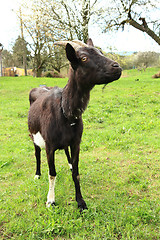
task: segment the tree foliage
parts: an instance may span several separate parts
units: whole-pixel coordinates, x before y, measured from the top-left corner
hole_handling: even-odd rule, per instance
[[[12,53],[5,49],[2,51],[3,66],[7,68],[8,67],[14,66],[13,56]]]
[[[134,62],[135,65],[138,69],[143,70],[141,69],[145,70],[147,68],[151,66],[157,66],[159,64],[159,60],[160,54],[159,54],[155,52],[147,51],[149,52],[139,52],[135,55]]]
[[[22,67],[23,65],[23,59],[24,55],[27,60],[27,56],[29,61],[29,57],[30,53],[28,50],[27,45],[28,45],[26,41],[19,36],[18,37],[15,42],[13,46],[13,58],[14,66],[18,67]]]

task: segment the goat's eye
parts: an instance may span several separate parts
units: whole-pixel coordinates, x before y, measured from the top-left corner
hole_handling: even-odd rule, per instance
[[[85,56],[83,56],[81,59],[82,62],[85,62],[89,59]]]

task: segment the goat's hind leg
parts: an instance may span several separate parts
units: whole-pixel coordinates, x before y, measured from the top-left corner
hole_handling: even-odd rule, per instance
[[[36,173],[34,178],[37,179],[39,179],[41,175],[41,148],[35,144],[34,143],[35,150],[36,164]]]

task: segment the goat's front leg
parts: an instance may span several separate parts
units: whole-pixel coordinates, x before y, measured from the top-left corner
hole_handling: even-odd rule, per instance
[[[49,169],[49,193],[48,191],[46,206],[49,207],[52,205],[52,207],[55,203],[55,187],[56,173],[54,159],[54,153],[56,153],[52,150],[50,150],[46,148],[47,157]]]
[[[71,157],[70,156],[68,147],[66,148],[65,149],[65,153],[67,157],[68,162],[71,172],[72,170],[72,164]]]
[[[83,199],[81,192],[80,185],[80,179],[78,167],[79,159],[79,153],[80,149],[78,144],[78,146],[74,145],[75,146],[71,146],[71,150],[72,166],[72,177],[75,185],[76,199],[76,200],[78,204],[79,209],[80,207],[80,211],[84,211],[82,210],[87,209],[87,206],[84,200]]]
[[[36,164],[36,170],[35,179],[39,179],[41,175],[41,169],[40,171],[41,161],[41,148],[35,144],[34,143],[35,150]]]

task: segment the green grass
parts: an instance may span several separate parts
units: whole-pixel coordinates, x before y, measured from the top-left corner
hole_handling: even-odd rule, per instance
[[[48,168],[45,154],[43,150],[42,163],[42,176],[40,180],[34,180],[35,166],[34,150],[27,128],[27,116],[29,107],[28,94],[31,88],[44,84],[51,86],[57,85],[63,87],[68,79],[52,79],[25,77],[12,78],[8,77],[0,78],[0,239],[84,239],[102,239],[115,240],[125,239],[156,240],[160,239],[160,197],[160,179],[159,175],[160,169],[160,139],[159,135],[160,123],[160,79],[154,79],[150,77],[160,69],[151,68],[140,74],[137,70],[125,71],[121,79],[108,85],[103,91],[101,86],[96,86],[92,91],[89,105],[83,116],[84,124],[84,131],[81,145],[80,164],[81,185],[83,196],[88,206],[88,210],[80,214],[75,199],[74,186],[66,158],[63,151],[56,151],[56,168],[57,172],[56,187],[56,207],[47,209],[45,205],[48,189]]]

